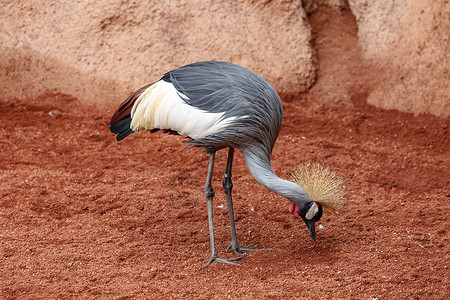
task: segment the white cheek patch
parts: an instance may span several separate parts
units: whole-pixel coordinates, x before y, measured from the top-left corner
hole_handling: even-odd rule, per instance
[[[314,202],[313,201],[313,205],[311,205],[310,209],[308,211],[305,216],[307,218],[305,219],[311,220],[316,214],[319,210],[318,205]]]

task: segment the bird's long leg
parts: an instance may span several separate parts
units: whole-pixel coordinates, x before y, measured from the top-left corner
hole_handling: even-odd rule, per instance
[[[217,262],[222,263],[235,265],[239,266],[240,265],[231,261],[238,260],[242,258],[242,257],[227,259],[219,258],[216,251],[215,247],[214,234],[213,221],[213,217],[212,200],[214,196],[214,190],[212,189],[211,182],[213,171],[214,166],[215,152],[210,155],[206,184],[204,189],[207,203],[208,217],[210,237],[211,256],[207,264],[204,265],[201,269],[202,269],[208,266],[213,262]]]
[[[233,205],[231,192],[233,187],[231,178],[231,174],[234,152],[234,148],[229,147],[229,150],[226,168],[223,181],[223,187],[226,195],[227,201],[227,205],[229,213],[231,233],[231,243],[226,250],[227,253],[231,249],[234,253],[238,254],[242,254],[250,252],[268,250],[273,250],[271,249],[250,249],[250,247],[255,245],[259,243],[259,241],[253,243],[242,247],[238,244],[235,226]]]

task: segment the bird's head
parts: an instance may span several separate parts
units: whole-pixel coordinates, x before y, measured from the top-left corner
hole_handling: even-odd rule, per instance
[[[290,199],[291,201],[289,211],[296,216],[300,216],[305,223],[312,238],[316,240],[315,224],[322,217],[323,211],[322,206],[332,210],[343,210],[346,200],[346,189],[344,185],[345,179],[330,168],[323,165],[318,162],[300,164],[291,174],[292,181],[300,186],[302,193]]]
[[[289,210],[293,215],[301,217],[305,223],[310,234],[313,240],[316,240],[315,223],[321,219],[323,212],[322,205],[313,201],[308,202],[304,202],[300,203],[292,202],[290,204]]]

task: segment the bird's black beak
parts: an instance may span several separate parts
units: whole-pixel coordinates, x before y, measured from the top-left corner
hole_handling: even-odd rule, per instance
[[[315,222],[315,220],[307,220],[306,218],[302,217],[302,218],[304,221],[313,240],[315,241],[316,239]]]

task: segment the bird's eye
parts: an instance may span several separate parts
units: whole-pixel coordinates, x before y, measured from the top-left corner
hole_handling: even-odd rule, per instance
[[[318,208],[318,212],[316,213],[315,218],[316,221],[320,220],[321,216],[322,218],[323,211],[322,206],[318,203],[316,202]]]

